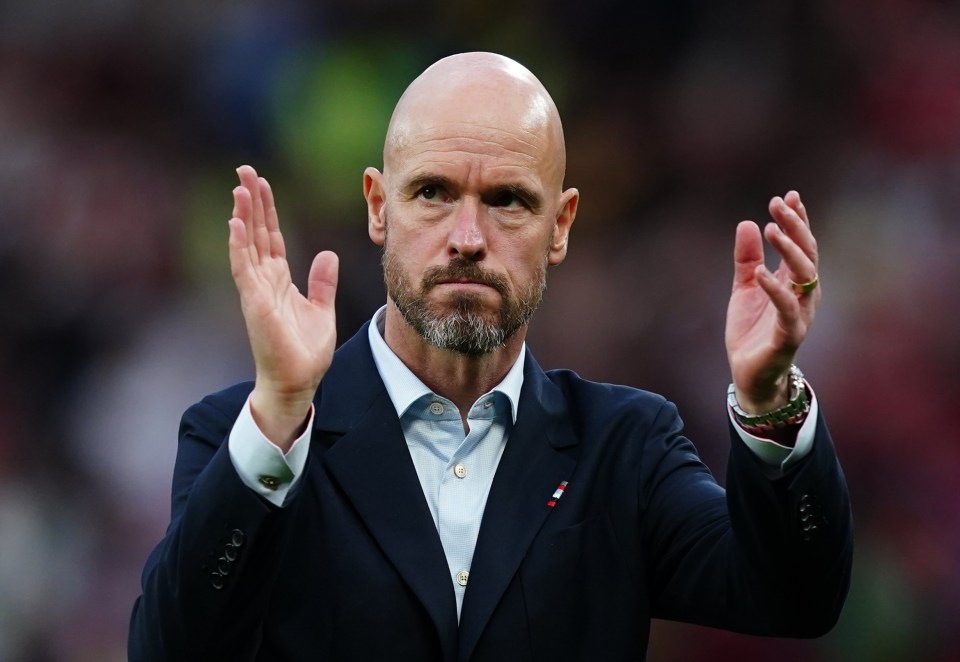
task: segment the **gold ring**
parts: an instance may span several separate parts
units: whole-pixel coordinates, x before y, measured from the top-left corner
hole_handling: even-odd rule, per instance
[[[790,283],[793,290],[797,295],[803,295],[812,292],[818,285],[818,275],[815,275],[811,280],[804,283],[797,283],[791,280]]]

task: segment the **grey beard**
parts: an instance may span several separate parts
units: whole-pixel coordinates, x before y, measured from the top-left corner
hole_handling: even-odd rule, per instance
[[[516,298],[512,297],[504,279],[484,272],[474,263],[461,260],[451,262],[449,266],[435,269],[424,277],[424,283],[419,290],[414,290],[390,254],[385,252],[383,258],[384,276],[388,293],[405,320],[426,342],[439,348],[471,356],[483,356],[504,345],[520,328],[527,324],[541,302],[546,285],[546,258],[540,266],[534,282]],[[452,312],[440,313],[431,309],[425,293],[436,283],[447,277],[466,274],[477,281],[488,284],[500,293],[502,302],[494,320],[486,319],[480,311],[482,304],[479,297],[462,294],[455,302],[456,309]]]
[[[427,342],[437,347],[472,356],[480,356],[488,353],[499,347],[503,346],[508,338],[507,330],[496,324],[487,321],[471,311],[459,311],[439,318],[430,315],[422,316],[409,316],[404,313],[404,319],[414,327]],[[512,329],[510,336],[516,331]]]

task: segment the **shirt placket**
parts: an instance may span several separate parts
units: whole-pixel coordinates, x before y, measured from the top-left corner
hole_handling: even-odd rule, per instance
[[[482,443],[489,433],[495,412],[492,406],[492,397],[488,396],[474,405],[468,415],[469,433],[463,436],[459,412],[454,423],[457,427],[459,443],[446,464],[439,484],[438,499],[438,529],[445,551],[457,599],[458,614],[469,582],[469,572],[488,490],[481,488],[490,469],[483,463]]]

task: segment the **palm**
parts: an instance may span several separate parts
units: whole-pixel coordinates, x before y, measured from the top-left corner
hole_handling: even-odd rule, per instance
[[[292,284],[286,259],[279,257],[269,257],[261,261],[251,279],[254,285],[241,294],[241,300],[255,358],[258,378],[264,378],[275,384],[282,384],[293,390],[314,387],[329,365],[335,340],[335,322],[333,308],[309,300]]]

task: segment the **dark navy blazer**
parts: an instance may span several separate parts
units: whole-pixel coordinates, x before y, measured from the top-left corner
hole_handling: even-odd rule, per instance
[[[236,385],[191,407],[183,416],[172,494],[172,519],[164,538],[148,559],[130,624],[130,661],[293,660],[450,662],[597,661],[644,660],[651,617],[674,619],[752,633],[783,636],[819,636],[835,623],[847,590],[852,556],[852,525],[847,491],[829,434],[819,419],[811,454],[783,474],[762,464],[733,433],[726,492],[716,482],[682,432],[675,406],[661,397],[635,389],[589,382],[568,371],[543,372],[528,353],[517,419],[498,468],[483,517],[459,625],[447,562],[395,412],[373,361],[365,327],[339,350],[317,393],[315,423],[304,475],[283,508],[276,508],[243,485],[231,463],[225,441],[252,384]],[[549,502],[563,480],[568,486],[553,506]]]

